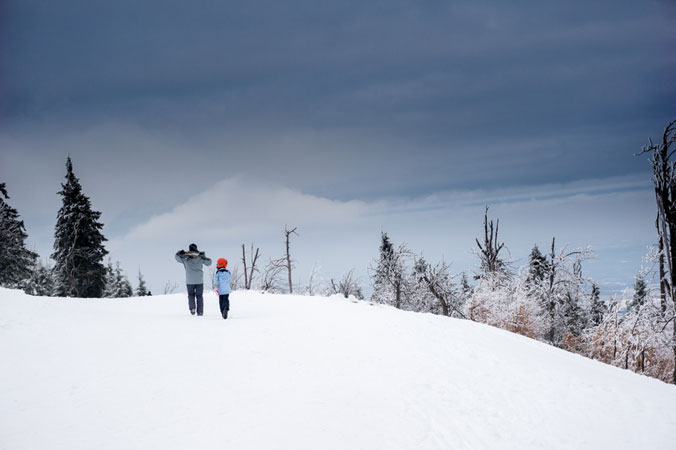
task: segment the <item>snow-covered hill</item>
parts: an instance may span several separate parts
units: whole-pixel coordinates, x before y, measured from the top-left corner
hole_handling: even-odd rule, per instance
[[[20,292],[2,289],[0,293],[0,353],[3,363],[0,385],[0,449],[69,449],[295,449],[672,449],[676,440],[676,387],[571,354],[489,326],[431,315],[402,312],[395,309],[342,299],[238,292],[232,295],[231,319],[220,319],[215,294],[206,295],[205,317],[190,317],[184,294],[125,300],[90,300],[29,297]]]

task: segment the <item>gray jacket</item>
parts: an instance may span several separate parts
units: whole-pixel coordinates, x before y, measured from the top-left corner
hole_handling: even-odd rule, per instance
[[[210,266],[212,262],[212,259],[206,257],[203,252],[199,253],[183,253],[182,255],[180,251],[176,253],[175,258],[178,262],[184,265],[186,276],[186,284],[203,284],[203,274],[202,265]]]

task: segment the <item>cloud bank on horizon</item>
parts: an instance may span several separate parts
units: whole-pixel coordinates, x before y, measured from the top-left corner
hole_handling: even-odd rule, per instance
[[[452,262],[455,271],[473,273],[477,265],[474,238],[481,236],[484,207],[489,204],[489,217],[500,220],[500,239],[506,243],[515,269],[526,263],[528,253],[535,243],[545,252],[554,236],[558,246],[592,246],[598,257],[584,265],[588,275],[600,282],[607,294],[622,288],[641,266],[653,224],[650,183],[632,176],[605,181],[592,180],[561,185],[542,185],[535,196],[530,187],[516,187],[505,190],[483,191],[447,191],[416,199],[400,198],[372,202],[330,200],[287,188],[249,179],[235,178],[223,180],[170,211],[153,217],[110,243],[111,252],[126,261],[135,261],[153,280],[180,279],[182,270],[173,262],[172,253],[194,241],[213,258],[226,257],[235,265],[240,264],[241,244],[254,245],[261,248],[264,260],[281,257],[283,250],[283,231],[286,226],[297,227],[300,235],[292,239],[292,252],[297,264],[296,276],[301,283],[308,278],[314,264],[322,268],[324,276],[336,277],[352,268],[356,269],[364,284],[368,284],[368,266],[377,255],[381,230],[387,232],[396,243],[405,243],[414,251],[431,259]]]

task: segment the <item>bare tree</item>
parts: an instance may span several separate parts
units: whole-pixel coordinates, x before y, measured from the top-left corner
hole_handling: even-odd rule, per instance
[[[280,284],[280,278],[282,273],[286,267],[285,258],[274,259],[269,259],[262,273],[262,278],[259,287],[259,289],[265,292],[279,292],[283,289]]]
[[[230,282],[231,288],[234,291],[238,290],[241,288],[242,278],[242,274],[240,273],[240,269],[238,265],[234,265],[230,270],[231,274],[231,278]]]
[[[362,290],[357,280],[354,275],[354,268],[345,273],[337,283],[332,279],[330,281],[331,289],[334,294],[342,294],[346,299],[351,295],[359,299],[363,299],[363,295]]]
[[[321,269],[317,263],[315,263],[310,274],[307,286],[305,290],[307,295],[315,295],[316,292],[323,289],[322,287],[323,285],[321,274]]]
[[[165,284],[163,292],[165,295],[173,293],[178,287],[178,283],[174,281],[167,281]]]
[[[298,237],[297,228],[297,226],[290,230],[286,226],[284,231],[285,235],[286,253],[285,257],[286,259],[286,266],[288,273],[288,277],[289,293],[293,295],[292,274],[292,261],[290,255],[290,235],[295,233]]]
[[[255,253],[253,248],[253,244],[251,244],[251,249],[249,254],[250,262],[250,266],[247,270],[247,257],[246,253],[245,244],[242,244],[242,259],[244,270],[244,288],[248,290],[251,289],[254,273],[258,272],[258,269],[256,268],[256,264],[260,255],[259,248],[256,248]]]
[[[499,223],[499,218],[494,224],[493,220],[488,221],[488,206],[486,206],[484,220],[484,241],[483,246],[478,239],[474,239],[479,249],[478,255],[480,259],[480,269],[484,274],[493,273],[500,273],[507,274],[507,264],[499,255],[505,244],[498,241]],[[479,278],[480,276],[475,277]]]
[[[673,268],[676,260],[676,214],[676,162],[671,159],[676,151],[670,147],[676,142],[676,118],[667,125],[664,131],[661,142],[656,144],[649,138],[649,145],[643,147],[639,154],[649,153],[653,154],[650,160],[653,168],[653,180],[657,206],[657,214],[656,225],[659,238],[660,262],[660,285],[663,304],[666,305],[666,299],[670,298],[674,308],[670,317],[664,320],[673,322],[676,309],[676,296],[674,291],[676,284],[676,273]],[[672,344],[675,363],[676,361],[676,324],[674,324]],[[672,382],[676,385],[676,363]]]

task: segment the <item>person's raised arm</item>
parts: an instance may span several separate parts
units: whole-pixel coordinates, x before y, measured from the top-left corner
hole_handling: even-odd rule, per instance
[[[183,250],[178,250],[180,251],[176,252],[175,257],[176,261],[180,263],[183,263],[183,258],[185,254],[185,251]]]
[[[211,259],[205,256],[205,252],[200,252],[199,255],[202,259],[204,265],[209,266],[211,265],[212,261]]]

